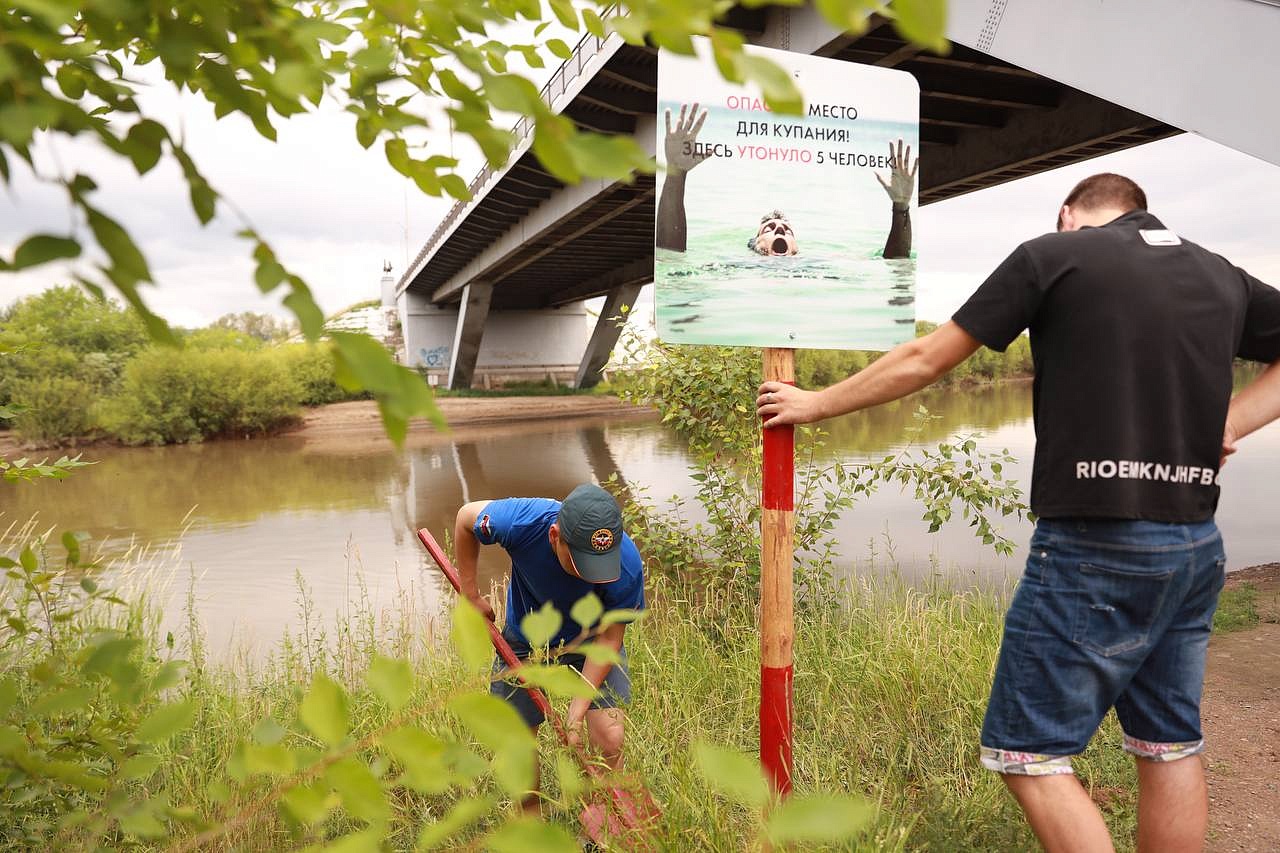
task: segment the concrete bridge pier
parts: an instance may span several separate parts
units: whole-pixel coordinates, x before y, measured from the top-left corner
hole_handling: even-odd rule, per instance
[[[476,281],[467,284],[463,290],[455,331],[448,377],[448,389],[466,389],[471,387],[486,323],[488,318],[493,290],[492,283]]]
[[[603,371],[620,336],[622,326],[630,320],[630,313],[641,290],[647,282],[639,281],[619,285],[609,292],[601,310],[577,373],[573,387],[581,389],[590,388],[599,383]]]

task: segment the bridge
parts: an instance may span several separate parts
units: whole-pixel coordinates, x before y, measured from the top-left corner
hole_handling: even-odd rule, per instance
[[[950,52],[942,57],[902,41],[889,22],[873,18],[863,35],[835,32],[812,7],[734,8],[726,21],[754,44],[904,70],[914,75],[921,87],[919,203],[928,204],[1189,130],[1280,164],[1280,102],[1268,93],[1280,67],[1271,46],[1280,42],[1280,11],[1275,0],[1182,0],[1175,8],[1155,0],[1117,0],[1094,7],[1063,6],[1056,0],[950,0]],[[514,127],[518,143],[504,168],[483,168],[469,184],[473,199],[453,205],[394,287],[408,363],[427,367],[453,388],[470,387],[479,369],[526,367],[535,373],[572,369],[576,388],[594,385],[619,336],[613,318],[653,279],[654,177],[565,185],[545,171],[532,154],[532,123],[524,119]],[[655,146],[657,50],[587,35],[542,89],[543,99],[582,128],[632,136],[651,154]],[[607,297],[593,330],[586,322],[584,299]]]

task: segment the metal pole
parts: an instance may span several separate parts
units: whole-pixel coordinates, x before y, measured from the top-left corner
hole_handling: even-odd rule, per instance
[[[790,425],[763,431],[761,602],[760,758],[775,791],[784,796],[790,792],[792,782],[793,626],[794,430]],[[767,347],[764,351],[764,379],[794,384],[794,349]]]

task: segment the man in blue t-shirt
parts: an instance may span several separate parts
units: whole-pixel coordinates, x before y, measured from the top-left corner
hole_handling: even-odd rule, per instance
[[[457,513],[454,532],[457,563],[463,594],[492,621],[495,611],[479,591],[476,580],[479,545],[501,545],[512,563],[503,634],[521,660],[533,651],[520,626],[524,617],[549,602],[564,618],[561,629],[548,643],[552,653],[596,626],[577,624],[569,615],[574,603],[593,592],[607,610],[641,609],[645,607],[643,565],[637,548],[623,530],[621,513],[615,499],[595,484],[581,484],[561,502],[550,498],[511,498],[467,503]],[[566,652],[557,656],[558,661],[575,669],[599,692],[595,699],[572,699],[566,717],[566,727],[573,737],[585,721],[590,741],[613,770],[621,766],[624,725],[622,707],[630,701],[630,683],[623,641],[625,623],[613,623],[602,629],[592,642],[614,649],[622,658],[618,664],[585,660],[581,654]],[[544,717],[521,686],[503,681],[494,681],[490,691],[512,704],[532,729],[540,725]],[[536,793],[525,800],[525,808],[537,808]],[[504,666],[498,658],[494,671]]]

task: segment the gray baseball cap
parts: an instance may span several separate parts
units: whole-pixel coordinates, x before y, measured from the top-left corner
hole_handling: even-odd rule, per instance
[[[609,493],[594,484],[585,483],[576,487],[563,501],[557,520],[561,536],[571,552],[576,570],[583,579],[593,583],[605,583],[617,580],[621,572],[622,515],[617,503]]]

